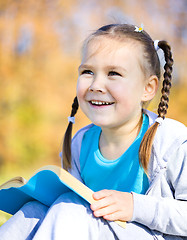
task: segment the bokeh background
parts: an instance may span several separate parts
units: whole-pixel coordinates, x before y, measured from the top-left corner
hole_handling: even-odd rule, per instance
[[[49,164],[60,164],[59,154],[65,129],[67,125],[67,118],[70,112],[72,101],[76,93],[77,70],[80,63],[81,46],[85,37],[104,24],[115,23],[130,23],[140,26],[142,22],[153,39],[164,39],[171,43],[174,60],[173,85],[170,98],[168,116],[176,119],[187,125],[187,23],[187,0],[181,0],[101,0],[18,0],[0,0],[0,184],[12,177],[19,175],[28,178],[39,167]],[[79,110],[74,128],[74,132],[89,122]],[[160,96],[159,93],[149,107],[152,111],[156,111]],[[0,225],[11,216],[0,212]]]

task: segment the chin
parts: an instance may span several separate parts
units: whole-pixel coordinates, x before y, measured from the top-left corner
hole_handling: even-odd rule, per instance
[[[107,123],[103,121],[97,121],[91,120],[92,123],[98,126],[102,127],[107,125]]]
[[[113,127],[113,124],[103,121],[93,121],[91,122],[97,126],[98,126],[102,128],[109,128]]]

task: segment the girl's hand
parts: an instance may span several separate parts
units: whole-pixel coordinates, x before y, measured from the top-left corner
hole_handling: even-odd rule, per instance
[[[117,191],[111,190],[102,190],[98,192],[93,193],[93,198],[98,201],[94,202],[96,203],[91,204],[91,208],[93,211],[95,217],[102,217],[107,220],[112,221],[120,220],[123,221],[128,221],[132,219],[133,213],[133,195],[130,193]]]

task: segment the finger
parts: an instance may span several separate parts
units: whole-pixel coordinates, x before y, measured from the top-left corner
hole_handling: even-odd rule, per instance
[[[110,221],[114,221],[118,220],[123,221],[127,221],[131,220],[132,217],[128,217],[130,216],[124,211],[117,209],[115,209],[117,210],[105,215],[103,215],[103,217],[104,219]]]
[[[93,212],[95,217],[102,217],[108,215],[109,215],[117,211],[116,205],[112,204],[114,205],[110,205],[103,208],[98,209]]]
[[[113,191],[114,190],[105,190],[107,189],[103,190],[93,193],[93,197],[95,200],[99,200],[100,199],[111,195]]]
[[[98,200],[92,204],[91,205],[91,209],[94,211],[98,210],[102,208],[104,208],[110,205],[114,204],[114,198],[113,200],[112,195],[108,195],[110,196],[107,196]]]
[[[116,211],[110,214],[105,215],[102,217],[106,220],[111,221],[115,221],[119,220],[122,221],[120,220],[125,221],[126,221],[125,217],[121,211]]]

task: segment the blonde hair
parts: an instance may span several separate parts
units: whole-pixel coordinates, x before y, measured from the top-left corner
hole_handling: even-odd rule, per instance
[[[85,41],[83,45],[83,52],[91,40],[98,36],[104,36],[121,40],[122,42],[125,38],[134,40],[139,42],[143,47],[144,52],[143,56],[144,58],[144,62],[142,65],[143,70],[147,72],[151,75],[156,75],[160,80],[160,63],[157,52],[154,47],[154,43],[150,36],[144,30],[140,32],[135,32],[135,25],[123,24],[110,24],[112,25],[107,25],[100,28],[88,37]],[[167,113],[169,98],[169,94],[171,86],[171,76],[173,61],[172,56],[171,49],[169,45],[166,41],[159,41],[158,46],[163,50],[165,58],[165,64],[164,68],[165,70],[164,75],[163,86],[161,91],[162,95],[158,108],[158,117],[164,118]],[[146,173],[148,173],[148,167],[153,141],[159,124],[156,121],[147,131],[144,136],[141,143],[139,151],[140,164],[142,165]],[[63,166],[66,170],[71,168],[71,143],[72,127],[72,123],[69,123],[68,127],[65,134],[63,148]],[[78,102],[76,97],[72,106],[72,111],[71,115],[74,116],[78,109]]]

